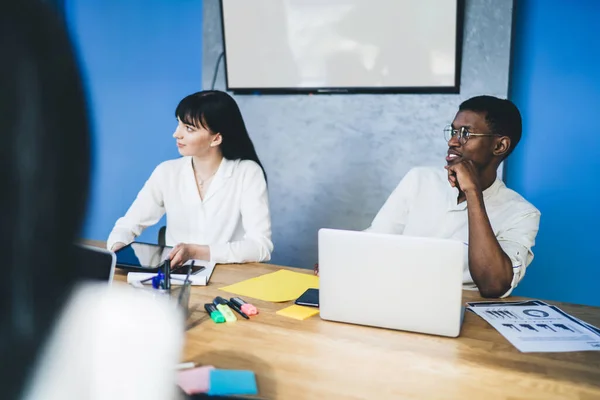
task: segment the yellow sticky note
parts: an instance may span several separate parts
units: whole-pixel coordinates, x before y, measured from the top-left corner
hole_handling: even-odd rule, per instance
[[[310,317],[319,313],[319,309],[314,307],[308,307],[296,305],[291,305],[293,306],[288,307],[276,312],[276,314],[280,315],[299,320],[304,320]]]
[[[284,302],[296,299],[302,295],[308,288],[318,288],[319,278],[311,274],[306,274],[284,270],[279,271],[267,274],[234,284],[219,289],[242,296],[252,297],[256,299],[274,302]]]

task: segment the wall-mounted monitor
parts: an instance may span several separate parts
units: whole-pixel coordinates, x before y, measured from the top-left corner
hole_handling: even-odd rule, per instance
[[[239,93],[458,93],[460,85],[462,30],[464,11],[464,0],[221,0],[227,89]]]

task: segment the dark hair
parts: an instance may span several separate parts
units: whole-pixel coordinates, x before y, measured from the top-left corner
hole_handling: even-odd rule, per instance
[[[88,123],[83,91],[78,70],[66,30],[59,17],[47,5],[31,0],[0,2],[0,53],[3,61],[0,65],[0,187],[4,188],[0,201],[0,248],[3,282],[0,297],[0,371],[2,399],[16,399],[22,397],[46,342],[77,280],[77,265],[73,258],[73,243],[79,232],[86,205],[89,174],[89,148]]]
[[[208,90],[192,94],[181,100],[176,109],[175,114],[183,123],[194,126],[198,128],[202,127],[213,133],[219,133],[222,137],[221,150],[224,157],[231,160],[239,159],[255,161],[262,169],[266,180],[266,173],[260,161],[250,138],[238,106],[233,98],[225,92],[214,90]]]
[[[522,132],[522,120],[521,115],[517,107],[509,100],[486,95],[471,98],[463,102],[459,107],[459,111],[467,110],[485,114],[485,118],[491,133],[509,137],[511,140],[511,144],[505,158],[509,156],[516,147],[521,138]]]

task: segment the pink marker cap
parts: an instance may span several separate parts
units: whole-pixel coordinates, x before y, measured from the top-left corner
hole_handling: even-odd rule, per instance
[[[234,304],[242,310],[242,312],[243,312],[249,316],[258,314],[258,309],[253,305],[246,302],[242,299],[238,297],[234,297],[230,299],[230,302]]]
[[[249,316],[258,314],[258,311],[256,307],[251,304],[245,303],[247,304],[242,305],[241,310]]]

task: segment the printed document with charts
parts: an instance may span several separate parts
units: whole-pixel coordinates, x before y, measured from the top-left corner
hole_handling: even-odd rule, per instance
[[[467,309],[477,314],[489,323],[521,352],[559,352],[600,350],[600,329],[586,323],[564,312],[558,308],[537,300],[517,302],[483,302],[467,303]]]

